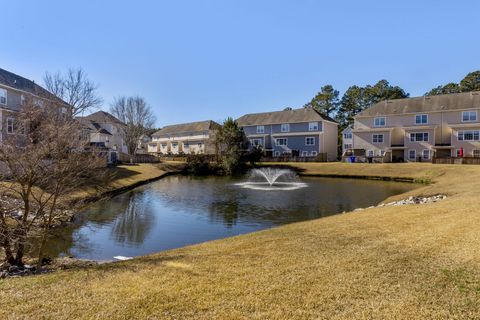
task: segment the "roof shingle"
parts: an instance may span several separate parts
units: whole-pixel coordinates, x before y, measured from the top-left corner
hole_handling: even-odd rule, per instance
[[[389,115],[409,113],[432,112],[480,108],[480,91],[472,92],[427,96],[390,100],[385,100],[375,104],[360,113],[355,117],[371,117],[383,115]]]
[[[237,119],[238,126],[244,126],[265,125],[287,123],[307,122],[312,121],[318,121],[323,120],[330,121],[336,123],[335,120],[325,115],[320,114],[315,110],[311,108],[303,108],[299,109],[289,110],[261,113],[247,114]]]

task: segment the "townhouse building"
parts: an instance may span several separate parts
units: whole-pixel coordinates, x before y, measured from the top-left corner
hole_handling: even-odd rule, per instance
[[[431,161],[432,157],[480,157],[480,123],[479,119],[480,101],[480,91],[463,93],[428,96],[383,101],[373,105],[357,115],[354,119],[353,136],[353,149],[363,149],[369,157],[383,156],[390,161]]]
[[[285,156],[316,157],[322,154],[327,161],[334,161],[337,157],[338,133],[338,124],[331,118],[321,114],[311,108],[302,108],[299,109],[250,114],[245,115],[237,119],[238,126],[242,127],[250,143],[250,148],[257,146],[261,146],[267,156],[276,157]]]
[[[17,119],[18,112],[28,103],[32,103],[36,106],[42,107],[48,104],[52,104],[59,108],[59,112],[67,113],[69,107],[68,104],[34,82],[21,76],[0,68],[0,142],[12,135],[16,134],[19,125]]]
[[[152,134],[152,140],[148,145],[148,154],[162,155],[195,154],[215,154],[215,144],[214,142],[216,129],[220,127],[219,124],[211,120],[194,122],[167,126]]]
[[[126,125],[110,113],[103,111],[99,111],[84,117],[78,117],[75,119],[82,124],[83,134],[89,142],[97,147],[105,148],[108,154],[108,163],[116,163],[120,157],[120,153],[128,154],[128,149],[124,139],[125,129]]]

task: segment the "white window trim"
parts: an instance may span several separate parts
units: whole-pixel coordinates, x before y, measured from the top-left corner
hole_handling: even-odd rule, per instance
[[[288,144],[288,138],[276,138],[275,141],[275,145],[278,146],[287,146]],[[279,139],[280,140],[285,140],[285,144],[281,144],[283,145],[278,144]]]
[[[305,146],[315,146],[315,137],[305,137]],[[308,144],[307,142],[309,139],[313,139],[313,144]]]
[[[2,103],[0,99],[0,104],[3,105],[7,105],[8,101],[8,91],[6,89],[0,88],[0,92],[1,91],[5,93],[5,103]]]
[[[462,122],[477,122],[478,120],[478,115],[477,111],[463,111],[461,117]],[[464,120],[464,114],[466,114],[467,113],[469,114],[474,113],[475,115],[475,120],[470,120],[470,116],[469,115],[469,120]]]
[[[265,126],[261,125],[258,125],[256,128],[257,135],[258,134],[264,134],[265,132]]]
[[[409,149],[408,152],[408,160],[415,160],[416,162],[417,157],[416,150],[414,149]],[[414,156],[415,157],[411,158],[410,155],[413,150]]]
[[[480,130],[458,130],[457,133],[456,138],[457,136],[457,141],[465,141],[468,142],[480,141]],[[472,139],[466,140],[465,137],[465,132],[471,132],[472,134]],[[475,140],[475,132],[478,132],[479,139],[477,140]],[[463,138],[460,140],[459,137],[460,133],[462,133]]]
[[[385,134],[372,134],[372,143],[377,144],[383,144],[385,142],[384,135]],[[373,141],[376,139],[374,139],[375,135],[377,138],[377,142]],[[381,143],[378,138],[381,136],[382,137],[381,141],[382,139]]]
[[[307,157],[308,155],[308,151],[302,151],[302,157]]]
[[[7,117],[7,134],[14,134],[15,129],[14,124],[15,119],[11,117]],[[11,126],[12,130],[10,133],[9,129],[10,125],[9,123],[10,119],[12,122]]]
[[[319,123],[317,122],[309,122],[308,127],[308,131],[318,131],[319,129]]]
[[[317,151],[312,151],[311,154],[313,156],[317,156],[318,155]]]
[[[374,120],[374,127],[385,127],[386,125],[386,117],[375,117]],[[377,119],[384,119],[384,124],[382,125],[377,125],[376,122]]]
[[[281,132],[290,132],[290,124],[288,123],[283,123],[285,124],[281,124]],[[285,131],[284,129],[284,125],[286,129]]]
[[[426,149],[422,150],[422,159],[425,160],[430,160],[431,158],[431,150],[429,149]],[[428,152],[428,156],[426,158],[425,156],[425,152]]]
[[[373,157],[375,153],[374,154],[374,150],[370,149],[371,150],[367,150],[367,157]]]
[[[429,132],[410,132],[409,135],[409,142],[429,142],[430,140],[430,136]],[[422,134],[422,140],[417,140],[416,138],[416,134]],[[427,136],[427,140],[423,140],[423,138],[426,133]],[[412,135],[414,135],[415,139],[413,141],[412,139]]]
[[[276,157],[280,156],[280,151],[274,151],[274,156]]]
[[[420,125],[427,124],[429,123],[429,119],[428,114],[416,114],[415,117],[415,124]],[[416,121],[418,116],[420,117],[420,121],[424,115],[425,117],[426,115],[426,122],[418,122]]]

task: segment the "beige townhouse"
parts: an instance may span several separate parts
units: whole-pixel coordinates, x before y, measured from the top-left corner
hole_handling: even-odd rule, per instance
[[[148,154],[160,155],[195,154],[215,154],[215,145],[214,141],[215,131],[221,126],[212,120],[203,121],[172,125],[167,126],[152,134],[152,140],[148,145]]]
[[[480,92],[472,92],[418,97],[383,101],[373,105],[356,116],[352,132],[353,136],[353,149],[361,149],[365,151],[367,157],[383,157],[385,161],[431,161],[432,157],[480,157],[480,123],[479,119],[480,103]]]

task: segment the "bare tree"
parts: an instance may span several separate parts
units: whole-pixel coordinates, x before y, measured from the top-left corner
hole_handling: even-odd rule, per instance
[[[52,93],[67,103],[71,106],[71,116],[74,117],[98,108],[103,104],[103,99],[98,94],[98,85],[89,80],[86,73],[80,68],[70,68],[63,74],[59,72],[52,74],[47,72],[44,77],[45,87]]]
[[[114,102],[111,107],[111,113],[121,121],[126,124],[124,135],[125,144],[127,145],[128,152],[130,156],[130,162],[133,162],[133,158],[137,150],[139,140],[143,134],[147,134],[154,124],[155,120],[152,110],[144,98],[139,96],[135,96],[127,97],[124,96],[115,98]]]
[[[36,250],[38,272],[40,270],[46,242],[54,225],[71,214],[72,205],[68,202],[70,193],[84,184],[88,179],[100,177],[99,171],[106,159],[99,152],[86,150],[88,141],[80,139],[80,125],[65,116],[58,104],[45,100],[45,104],[40,108],[27,101],[20,112],[12,114],[16,119],[13,126],[13,134],[4,140],[0,152],[3,180],[0,184],[0,193],[3,197],[0,203],[0,245],[5,254],[5,259],[10,265],[23,266],[25,255],[30,251],[27,247],[30,243]]]

